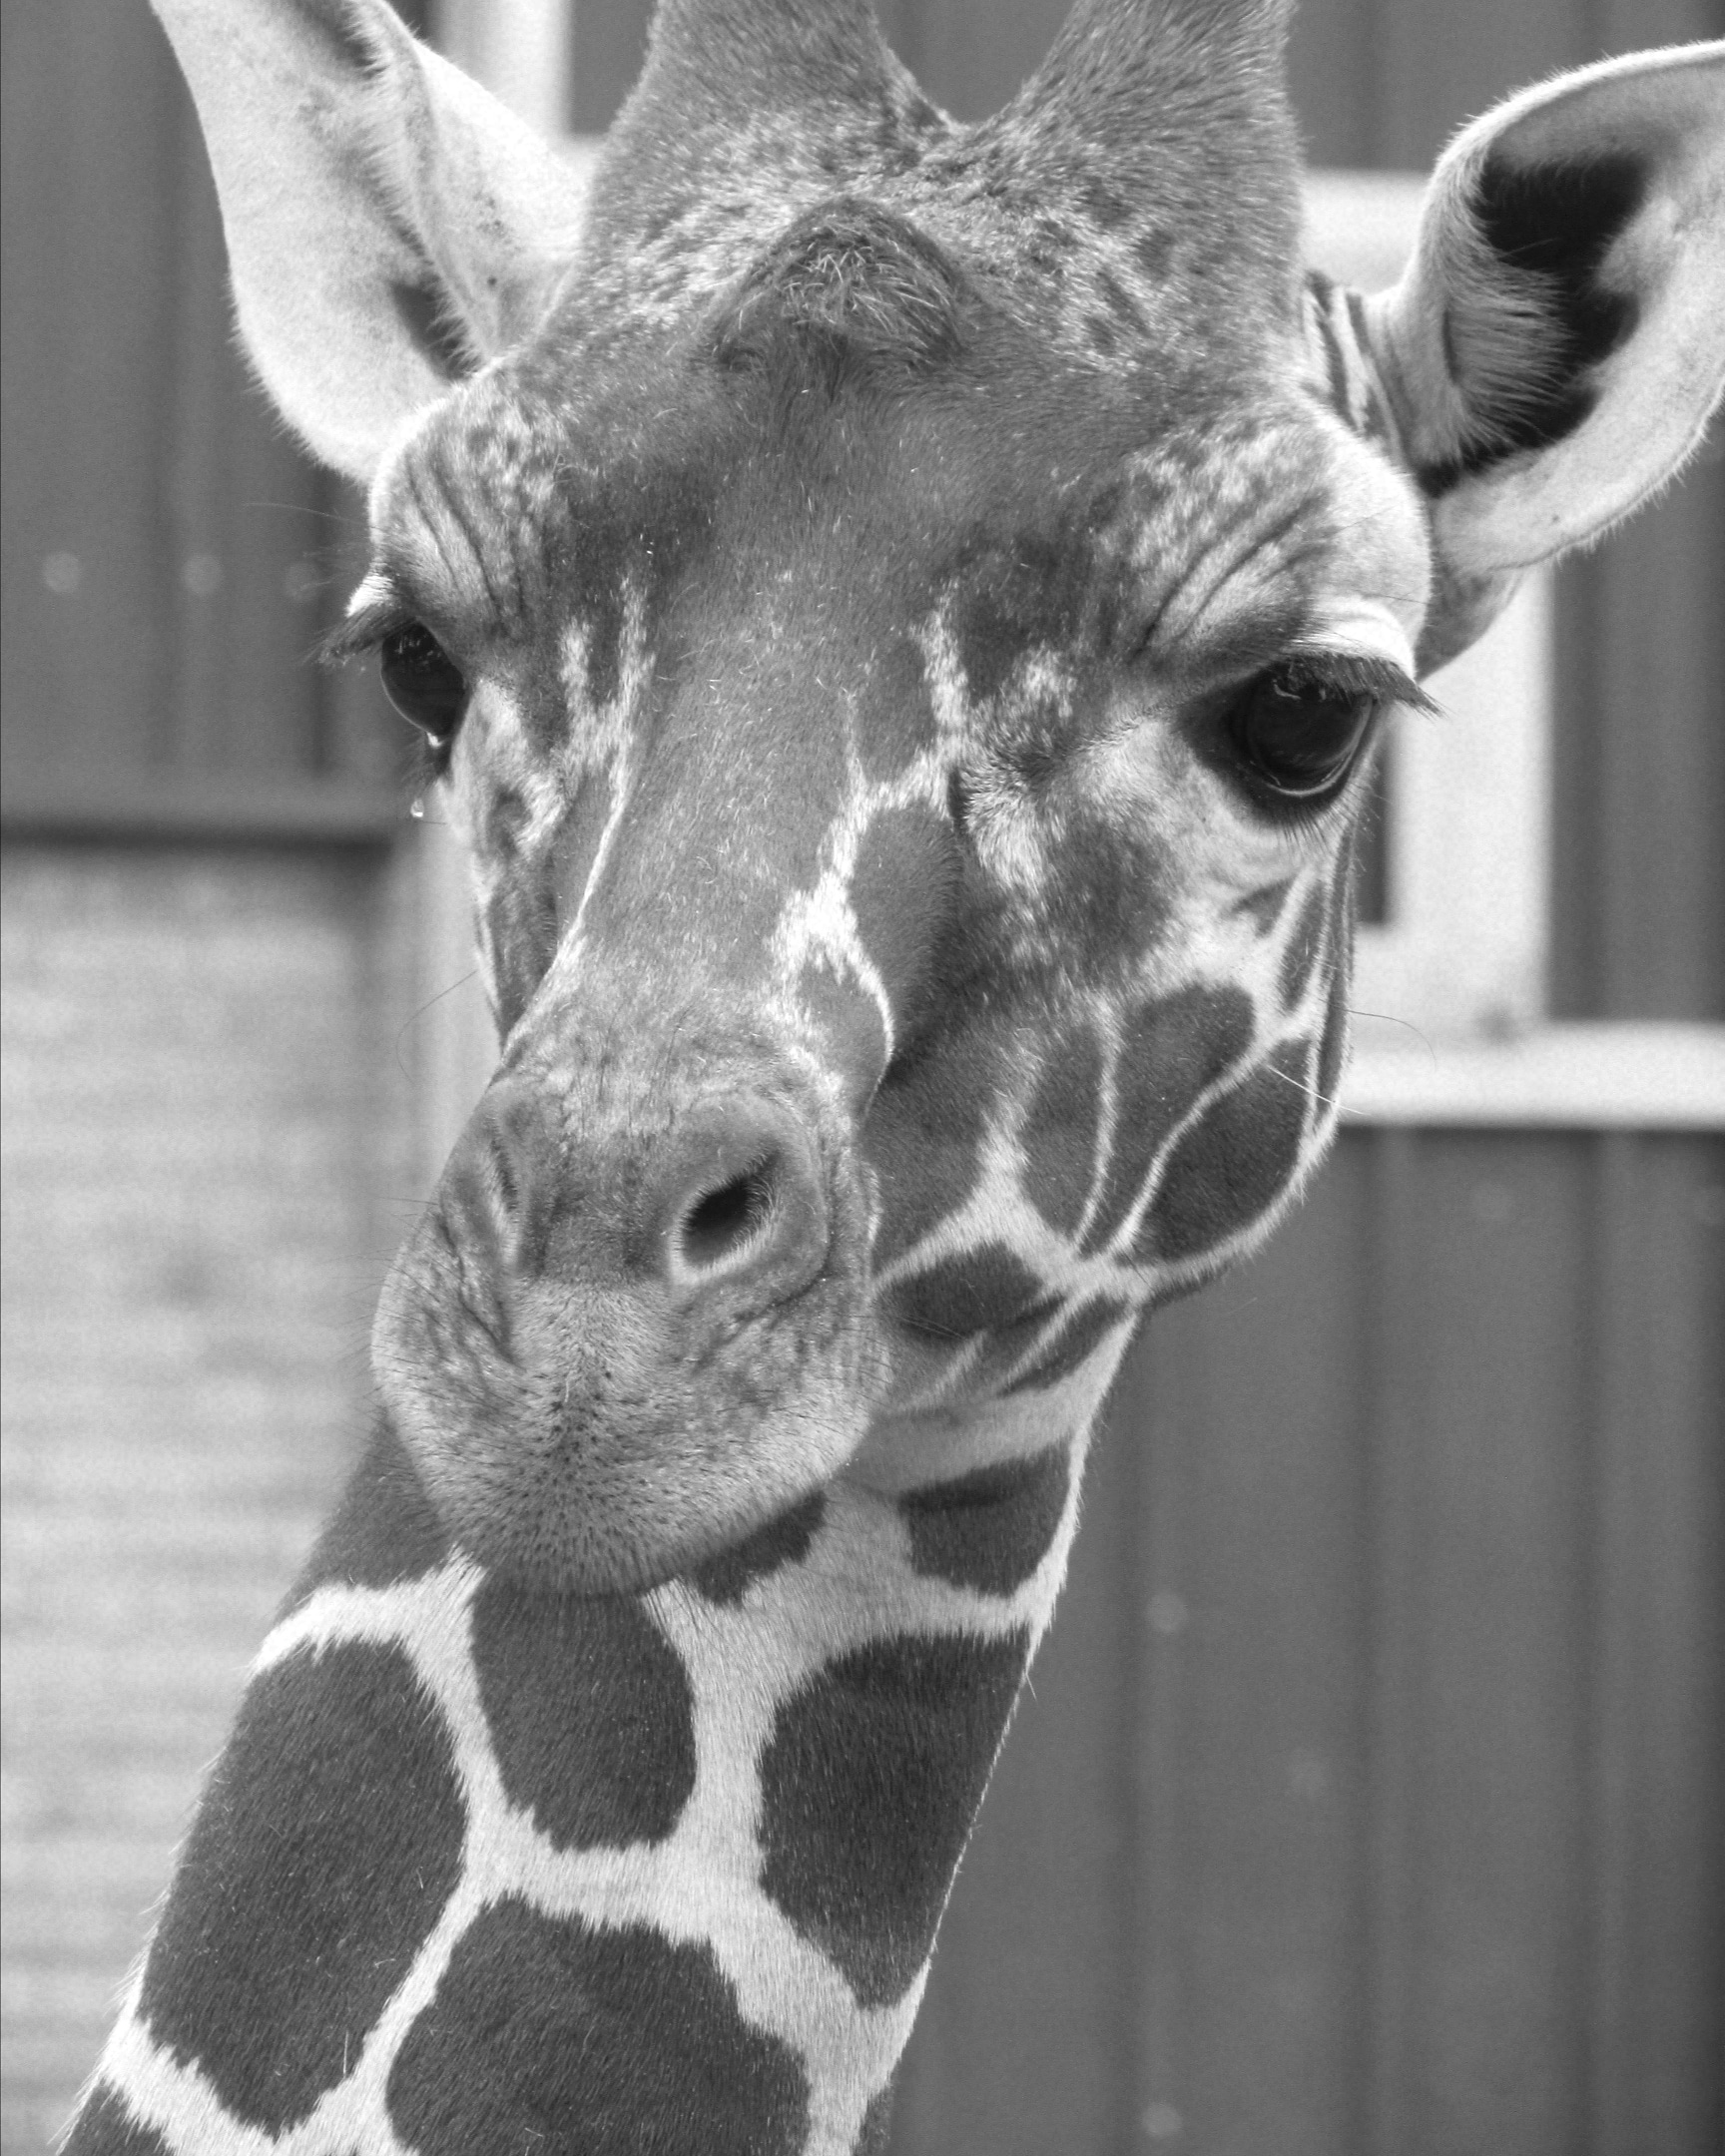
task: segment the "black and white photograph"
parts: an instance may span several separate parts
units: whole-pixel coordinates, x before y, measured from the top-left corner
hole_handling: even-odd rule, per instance
[[[0,2156],[1721,2156],[1725,2110],[1725,0],[3,0],[3,1833]]]

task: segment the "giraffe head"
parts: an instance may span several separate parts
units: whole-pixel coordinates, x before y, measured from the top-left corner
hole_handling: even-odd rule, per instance
[[[1520,571],[1618,516],[1682,458],[1717,392],[1721,272],[1699,217],[1720,195],[1719,54],[1611,65],[1530,94],[1468,132],[1439,170],[1414,270],[1375,309],[1298,276],[1298,175],[1281,83],[1278,0],[1083,0],[1041,72],[994,121],[959,130],[917,95],[859,1],[666,0],[643,81],[607,143],[585,204],[561,167],[375,6],[326,3],[280,34],[295,48],[321,118],[258,185],[244,131],[215,129],[244,326],[268,382],[316,448],[370,483],[374,555],[339,649],[374,648],[469,847],[502,1062],[386,1288],[373,1346],[380,1388],[444,1519],[479,1558],[561,1587],[639,1587],[711,1559],[843,1472],[900,1487],[1043,1441],[1054,1392],[1084,1421],[1140,1312],[1208,1278],[1263,1237],[1324,1149],[1345,1045],[1351,848],[1377,740],[1425,665],[1475,636]]]

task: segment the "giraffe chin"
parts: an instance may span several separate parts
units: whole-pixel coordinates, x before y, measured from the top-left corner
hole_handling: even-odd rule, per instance
[[[480,1321],[459,1297],[428,1294],[424,1266],[405,1253],[385,1285],[371,1343],[378,1391],[436,1510],[454,1539],[480,1563],[550,1592],[592,1594],[641,1591],[683,1574],[742,1541],[831,1479],[860,1448],[887,1379],[886,1356],[857,1298],[837,1284],[679,1354],[676,1320],[639,1292],[540,1282],[513,1295],[508,1328]]]

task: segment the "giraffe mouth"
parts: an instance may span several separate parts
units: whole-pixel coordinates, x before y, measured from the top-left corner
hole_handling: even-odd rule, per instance
[[[540,1107],[515,1086],[498,1086],[453,1155],[436,1198],[386,1280],[372,1337],[373,1367],[384,1402],[450,1532],[477,1559],[566,1592],[635,1590],[679,1574],[748,1535],[832,1478],[858,1448],[886,1386],[886,1358],[867,1293],[865,1193],[848,1150],[822,1142],[812,1119],[765,1095],[718,1097],[684,1108],[646,1151],[571,1154]]]

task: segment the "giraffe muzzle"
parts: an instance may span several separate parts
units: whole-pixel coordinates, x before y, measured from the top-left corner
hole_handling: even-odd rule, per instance
[[[633,1281],[646,1303],[663,1298],[669,1310],[699,1325],[709,1316],[726,1330],[794,1298],[819,1278],[828,1260],[830,1221],[819,1147],[796,1109],[760,1094],[742,1093],[699,1101],[644,1144],[585,1144],[566,1138],[557,1097],[546,1087],[503,1078],[491,1086],[459,1140],[442,1177],[437,1201],[459,1272],[462,1299],[504,1348],[509,1345],[511,1305],[521,1288],[540,1278]]]
[[[866,1303],[867,1205],[849,1150],[803,1103],[750,1081],[654,1104],[628,1087],[608,1101],[515,1071],[494,1081],[454,1149],[435,1198],[386,1282],[372,1344],[381,1396],[447,1523],[474,1555],[557,1586],[592,1592],[652,1583],[739,1539],[832,1474],[861,1440],[882,1373]]]

